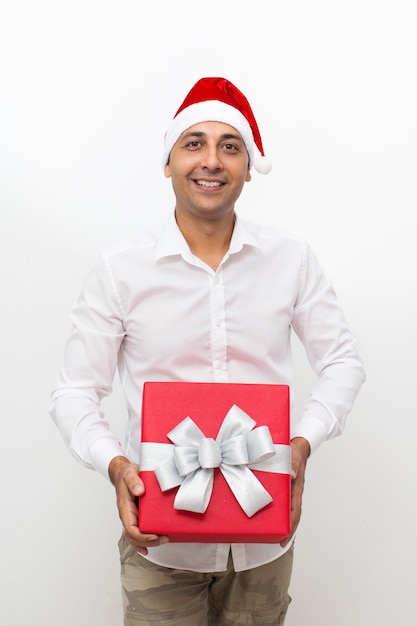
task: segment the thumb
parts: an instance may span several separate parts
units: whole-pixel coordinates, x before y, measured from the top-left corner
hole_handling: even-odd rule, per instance
[[[143,482],[139,475],[139,468],[136,464],[131,464],[126,470],[125,477],[124,475],[125,482],[130,492],[135,496],[141,496],[145,490]]]

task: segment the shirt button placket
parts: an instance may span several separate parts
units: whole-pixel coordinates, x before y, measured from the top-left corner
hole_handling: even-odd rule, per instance
[[[227,364],[226,360],[227,354],[227,345],[225,321],[225,300],[223,278],[223,271],[220,267],[212,279],[210,297],[211,349],[213,376],[215,382],[227,382]]]

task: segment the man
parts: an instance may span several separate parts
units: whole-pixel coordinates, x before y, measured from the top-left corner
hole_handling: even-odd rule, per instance
[[[72,315],[74,323],[50,411],[72,453],[84,465],[98,470],[113,482],[124,533],[120,542],[125,624],[162,624],[182,626],[245,624],[283,624],[289,601],[288,590],[292,566],[293,538],[299,522],[307,458],[322,442],[342,432],[345,420],[365,376],[352,337],[334,294],[307,243],[263,227],[243,222],[235,214],[235,204],[245,184],[251,180],[251,166],[266,174],[269,169],[256,120],[245,96],[230,82],[222,78],[203,78],[192,88],[171,123],[165,136],[163,163],[166,177],[170,176],[176,200],[175,211],[164,227],[152,236],[139,235],[137,242],[105,252],[90,275]],[[144,487],[138,474],[142,388],[145,381],[238,382],[292,385],[290,345],[291,327],[301,339],[318,378],[302,416],[291,430],[292,470],[291,533],[278,544],[170,544],[166,537],[141,533],[136,520]],[[116,440],[100,410],[100,399],[109,393],[117,366],[130,413],[125,447]],[[255,160],[255,148],[261,155]]]

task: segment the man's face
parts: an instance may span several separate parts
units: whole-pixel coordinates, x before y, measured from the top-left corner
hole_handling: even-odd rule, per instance
[[[176,200],[176,215],[187,213],[203,219],[220,219],[229,213],[233,213],[235,203],[240,194],[244,184],[251,179],[248,154],[243,139],[236,129],[224,123],[211,121],[196,124],[186,130],[179,138],[172,149],[169,162],[165,168],[165,175],[171,178]]]

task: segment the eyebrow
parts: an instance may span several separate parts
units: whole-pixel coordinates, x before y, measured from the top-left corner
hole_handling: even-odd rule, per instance
[[[192,137],[203,137],[207,135],[208,134],[201,131],[191,131],[189,132],[185,132],[180,138],[184,139]],[[220,136],[220,140],[231,139],[237,140],[243,142],[243,139],[240,134],[226,133]]]

